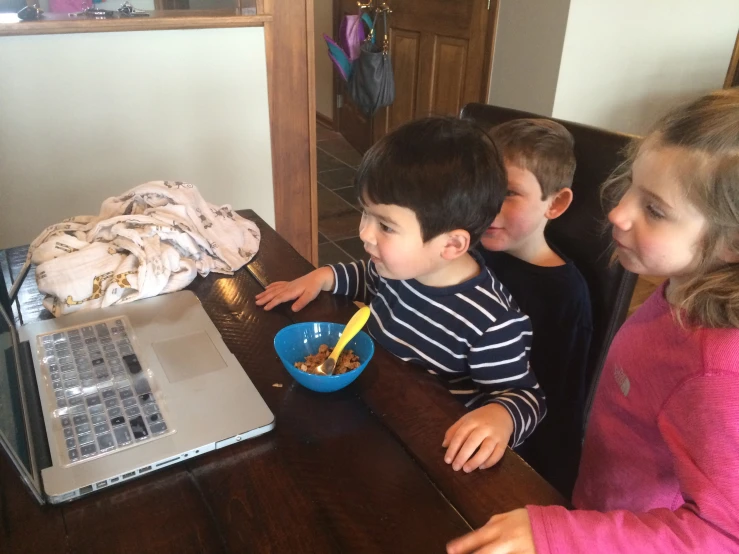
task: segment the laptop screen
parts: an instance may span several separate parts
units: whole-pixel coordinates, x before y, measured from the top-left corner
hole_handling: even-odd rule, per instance
[[[12,314],[7,311],[11,303],[5,287],[5,279],[0,273],[0,346],[0,442],[10,458],[21,474],[22,478],[32,490],[37,499],[41,500],[41,487],[39,470],[34,455],[35,449],[32,442],[27,405],[27,398],[24,394],[21,384],[25,385],[31,374],[20,372],[22,360],[18,338]]]

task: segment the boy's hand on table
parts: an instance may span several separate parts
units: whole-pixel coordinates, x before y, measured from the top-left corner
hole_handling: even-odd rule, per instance
[[[446,463],[451,464],[455,471],[462,469],[468,473],[476,469],[485,469],[491,467],[500,460],[504,453],[513,430],[513,421],[507,410],[500,404],[492,403],[472,411],[462,417],[446,431],[442,446],[448,449],[444,457]]]
[[[493,516],[484,526],[447,544],[447,554],[483,553],[488,554],[536,554],[530,519],[526,509],[518,509],[510,512]]]
[[[328,267],[323,267],[290,282],[284,281],[275,282],[268,285],[263,292],[256,295],[256,305],[263,306],[265,310],[269,310],[284,302],[297,299],[290,308],[297,312],[318,296],[321,291],[330,291],[334,285],[333,271]]]

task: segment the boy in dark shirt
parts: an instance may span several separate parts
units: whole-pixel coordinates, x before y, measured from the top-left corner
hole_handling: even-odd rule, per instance
[[[517,452],[544,477],[569,498],[579,464],[584,401],[585,369],[592,331],[592,315],[587,284],[574,264],[549,244],[544,235],[545,224],[564,213],[572,201],[571,186],[575,168],[574,141],[570,133],[560,124],[546,119],[519,119],[496,126],[489,133],[503,156],[508,178],[508,192],[501,211],[481,239],[481,251],[487,264],[510,292],[522,311],[530,317],[533,329],[531,366],[547,396],[548,416]]]

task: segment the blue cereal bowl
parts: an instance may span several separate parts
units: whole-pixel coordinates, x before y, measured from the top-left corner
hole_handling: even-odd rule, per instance
[[[327,376],[306,373],[294,367],[294,363],[305,361],[306,356],[316,354],[321,344],[326,344],[332,348],[338,341],[346,325],[326,322],[308,322],[294,324],[284,328],[277,333],[274,339],[274,347],[280,359],[287,370],[299,383],[309,389],[319,392],[331,392],[344,388],[356,379],[366,367],[374,352],[374,342],[364,331],[360,331],[345,347],[345,351],[351,349],[358,357],[361,363],[359,367],[344,374]]]

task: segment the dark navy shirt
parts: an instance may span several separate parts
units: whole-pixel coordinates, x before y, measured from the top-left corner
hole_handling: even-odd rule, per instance
[[[531,367],[547,397],[548,417],[522,448],[516,451],[533,467],[564,494],[569,496],[577,473],[581,448],[581,435],[585,397],[585,373],[592,331],[592,313],[587,283],[572,261],[556,252],[565,261],[564,265],[553,267],[536,266],[503,252],[491,252],[479,248],[487,265],[510,292],[522,311],[530,316],[533,332]]]

